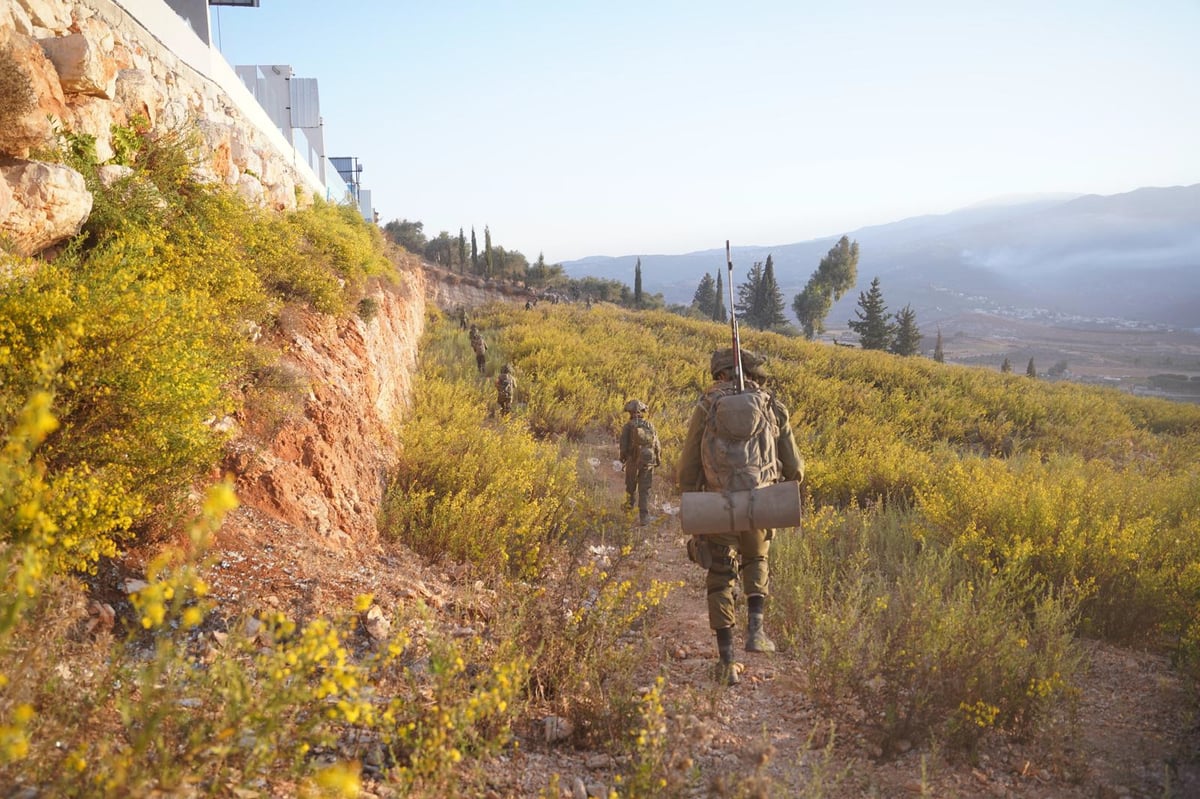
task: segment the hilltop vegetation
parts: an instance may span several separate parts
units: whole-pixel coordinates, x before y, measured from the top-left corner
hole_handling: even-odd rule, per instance
[[[398,432],[401,448],[379,525],[396,551],[470,576],[454,602],[379,607],[371,595],[316,616],[247,608],[240,618],[215,613],[205,578],[208,535],[237,499],[220,484],[200,503],[188,494],[218,460],[224,436],[212,422],[269,377],[275,354],[252,333],[276,324],[288,304],[367,317],[362,287],[391,273],[380,236],[350,209],[323,204],[278,218],[187,179],[187,144],[130,134],[132,175],[105,189],[84,146],[65,149],[97,192],[97,215],[54,263],[6,258],[0,294],[0,511],[6,587],[0,597],[0,780],[57,795],[354,795],[366,778],[381,795],[439,796],[515,789],[508,761],[533,739],[534,719],[562,719],[577,745],[613,752],[612,787],[621,796],[686,795],[702,777],[687,765],[688,740],[672,736],[674,686],[645,671],[645,631],[676,584],[656,571],[601,478],[629,396],[647,401],[664,446],[664,475],[673,472],[691,403],[706,384],[708,352],[727,343],[726,326],[667,313],[595,305],[491,306],[473,317],[490,340],[488,374],[509,361],[519,378],[515,413],[495,418],[493,385],[476,374],[465,335],[437,312],[430,316],[413,408]],[[934,741],[968,757],[985,735],[1034,734],[1073,696],[1081,635],[1166,648],[1194,672],[1200,638],[1195,598],[1200,590],[1200,408],[746,331],[745,344],[770,356],[771,385],[788,406],[807,467],[805,526],[777,539],[770,621],[788,657],[804,662],[816,701],[857,705],[882,755]],[[83,621],[97,571],[132,545],[158,552],[110,634]],[[556,796],[555,778],[538,790]]]

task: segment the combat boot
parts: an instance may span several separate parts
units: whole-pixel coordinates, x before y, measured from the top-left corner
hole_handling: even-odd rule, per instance
[[[647,511],[640,511],[639,518],[639,524],[643,526],[647,525],[649,522],[649,515]]]
[[[732,626],[716,630],[718,644],[719,660],[714,669],[714,678],[717,683],[724,686],[732,686],[740,683],[740,670],[733,657],[733,631]]]
[[[746,651],[751,652],[769,653],[776,651],[776,646],[772,640],[767,637],[763,628],[763,613],[748,613],[748,622],[745,645]]]

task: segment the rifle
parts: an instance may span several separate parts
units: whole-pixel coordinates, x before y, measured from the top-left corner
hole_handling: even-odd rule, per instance
[[[745,388],[740,345],[740,337],[733,299],[733,267],[729,240],[726,240],[726,247],[728,274],[727,286],[729,297],[729,309],[731,324],[734,363],[738,393],[744,392]]]

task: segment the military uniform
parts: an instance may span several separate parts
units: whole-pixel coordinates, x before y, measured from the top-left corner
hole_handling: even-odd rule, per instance
[[[469,335],[471,346],[475,354],[476,358],[477,369],[481,375],[485,373],[486,354],[487,346],[481,334],[475,325],[471,324]]]
[[[516,386],[516,380],[509,364],[505,364],[502,368],[496,382],[497,394],[497,400],[501,413],[507,413],[510,411]]]
[[[626,507],[632,508],[636,502],[639,509],[639,521],[645,525],[649,519],[649,494],[652,484],[653,469],[661,463],[661,446],[653,425],[643,417],[647,406],[637,399],[628,401],[624,409],[631,415],[621,430],[619,458],[625,469]]]
[[[766,529],[704,536],[697,544],[708,549],[709,563],[706,579],[707,608],[710,626],[717,634],[722,660],[729,668],[718,671],[718,678],[726,682],[736,682],[736,673],[732,671],[731,636],[735,621],[733,588],[740,572],[749,612],[746,647],[748,651],[774,651],[774,645],[762,631],[763,606],[769,591],[769,544],[774,531]],[[705,469],[701,444],[712,403],[721,395],[737,391],[732,348],[715,352],[709,367],[716,382],[701,397],[693,411],[680,455],[678,482],[681,491],[720,491],[726,487],[715,483],[711,469]],[[778,480],[802,480],[804,467],[791,427],[788,409],[773,395],[766,391],[778,431],[774,441],[776,463],[763,471]],[[762,358],[743,350],[743,369],[746,375],[763,379]],[[765,391],[754,379],[745,379],[745,391]]]

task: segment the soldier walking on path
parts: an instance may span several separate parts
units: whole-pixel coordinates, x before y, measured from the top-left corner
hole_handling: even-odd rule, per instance
[[[475,324],[471,324],[469,334],[471,346],[475,354],[477,367],[480,374],[484,374],[485,368],[487,345]]]
[[[661,463],[661,446],[653,425],[644,417],[648,407],[637,398],[627,402],[623,409],[631,415],[621,431],[619,457],[624,469],[627,498],[625,508],[632,509],[637,504],[639,511],[639,524],[646,525],[649,520],[649,494],[652,484],[653,470]]]
[[[516,387],[516,381],[511,368],[506,362],[501,369],[496,381],[497,395],[497,400],[501,414],[506,414],[510,412]]]
[[[691,416],[680,459],[678,478],[680,490],[730,492],[762,487],[783,480],[803,480],[804,463],[795,442],[786,407],[762,386],[765,359],[752,352],[741,350],[741,361],[745,375],[744,390],[739,392],[733,348],[715,351],[710,359],[710,372],[715,382],[699,399]],[[740,573],[748,610],[745,650],[751,652],[774,652],[775,645],[764,632],[764,609],[769,586],[768,549],[774,530],[753,529],[738,533],[725,533],[695,537],[688,554],[707,569],[706,588],[709,623],[717,638],[719,661],[714,672],[717,682],[730,686],[740,681],[733,657],[733,632],[735,624],[734,585]],[[753,431],[748,438],[730,433],[733,428]]]

